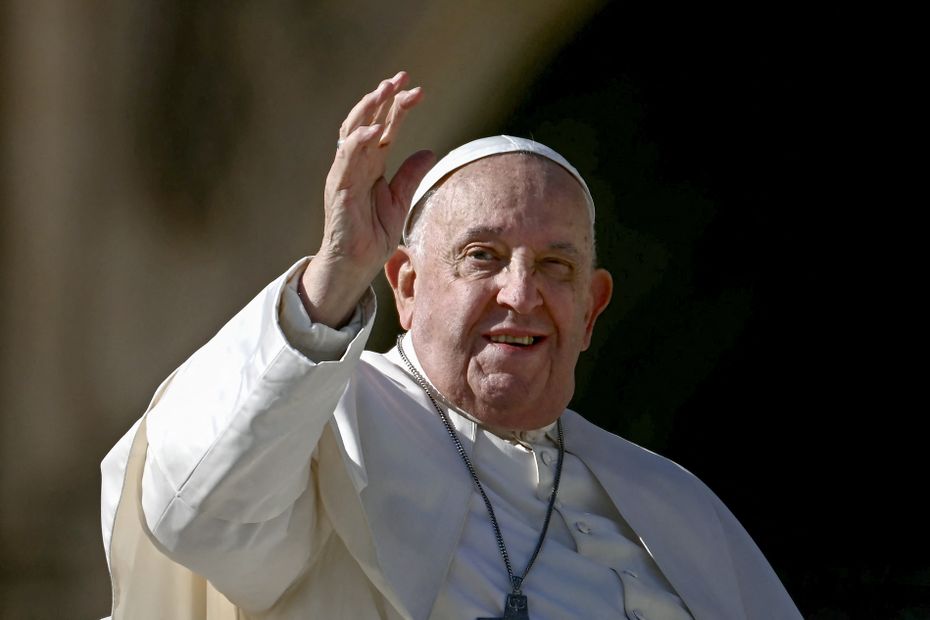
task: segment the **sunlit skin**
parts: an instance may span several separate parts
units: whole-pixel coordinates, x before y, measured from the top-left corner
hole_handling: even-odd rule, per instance
[[[574,370],[579,354],[588,347],[595,321],[610,300],[613,280],[605,270],[594,268],[590,218],[581,187],[569,173],[553,162],[536,156],[512,152],[481,159],[453,173],[440,187],[423,217],[419,252],[401,246],[384,267],[393,288],[402,326],[411,332],[416,353],[429,379],[451,402],[494,429],[525,430],[543,427],[559,417],[574,392]],[[532,344],[499,342],[503,336],[532,337]]]

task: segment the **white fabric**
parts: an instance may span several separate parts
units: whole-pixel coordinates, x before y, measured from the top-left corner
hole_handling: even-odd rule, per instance
[[[624,522],[602,487],[569,445],[564,460],[559,494],[544,547],[523,588],[533,592],[529,602],[532,618],[611,618],[620,616],[687,620],[692,617],[628,525]],[[473,464],[492,503],[515,571],[520,575],[537,542],[553,483],[558,453],[558,436],[555,423],[545,429],[515,433],[510,441],[480,427],[475,430]],[[473,492],[461,540],[432,612],[436,618],[467,618],[488,617],[487,609],[501,608],[508,577],[496,545],[491,522],[480,495]],[[453,407],[442,406],[457,430],[472,427],[471,420]],[[404,338],[404,349],[414,366],[424,377],[411,338]]]
[[[288,295],[285,281],[304,267],[299,263],[256,298],[166,382],[136,433],[129,458],[122,442],[103,463],[104,489],[123,488],[115,509],[113,491],[105,493],[103,509],[105,540],[115,521],[110,554],[114,595],[114,619],[179,618],[450,618],[440,605],[455,603],[456,572],[475,565],[460,559],[470,545],[469,522],[481,517],[474,509],[472,486],[423,392],[402,368],[396,354],[361,353],[374,316],[374,296],[367,296],[358,311],[362,329],[337,360],[313,363],[284,336],[282,325],[290,320],[279,304]],[[727,509],[697,479],[671,463],[591,425],[569,410],[562,415],[567,444],[582,465],[571,465],[570,477],[584,478],[586,469],[604,490],[620,521],[601,505],[584,524],[593,531],[604,530],[618,547],[635,532],[660,572],[697,620],[739,618],[796,618],[800,616],[764,558]],[[465,447],[482,464],[509,456],[467,418],[457,417]],[[638,585],[621,571],[642,561],[642,553],[613,557],[626,596]],[[538,590],[533,572],[526,587],[531,603],[552,596],[564,604],[574,596],[569,582],[560,594]],[[494,609],[477,598],[483,616],[496,616],[503,601],[496,576]],[[167,557],[210,579],[211,586],[192,573],[186,578]],[[240,607],[239,611],[210,595],[212,585]],[[490,475],[502,467],[487,466],[491,489],[503,484]],[[522,557],[520,535],[513,534],[514,557]],[[544,471],[527,459],[537,470],[539,488],[545,489]],[[567,495],[564,514],[570,515],[576,500]],[[163,607],[179,607],[188,598],[184,614]],[[541,563],[539,580],[551,587]],[[587,538],[571,536],[580,549]],[[473,538],[491,535],[478,527]],[[145,517],[130,517],[135,505]],[[642,600],[660,599],[650,590]],[[562,517],[570,532],[573,517]]]
[[[454,149],[436,163],[423,178],[415,191],[405,221],[403,231],[403,240],[406,245],[414,209],[422,197],[446,176],[467,164],[486,157],[505,153],[520,152],[532,153],[546,158],[560,165],[574,177],[582,187],[593,227],[595,219],[595,209],[592,195],[585,181],[579,172],[559,153],[547,146],[529,139],[502,135],[474,140]]]

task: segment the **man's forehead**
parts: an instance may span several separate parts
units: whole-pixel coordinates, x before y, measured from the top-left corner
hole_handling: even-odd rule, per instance
[[[428,237],[430,247],[459,247],[475,241],[500,241],[506,243],[530,244],[540,249],[557,250],[578,255],[593,242],[593,226],[587,216],[585,203],[581,189],[571,176],[554,163],[520,153],[499,156],[511,161],[497,161],[497,156],[469,164],[448,177],[429,200],[429,207],[419,217],[429,221],[422,230]]]
[[[500,162],[500,156],[514,153],[531,154],[554,163],[573,177],[582,191],[592,225],[595,217],[593,200],[586,183],[576,169],[561,155],[546,145],[527,139],[508,136],[493,136],[472,141],[452,151],[438,162],[425,176],[416,190],[408,212],[403,231],[404,242],[408,243],[408,235],[415,212],[423,205],[419,204],[425,196],[431,195],[437,186],[446,184],[451,178],[457,176],[456,172],[469,172],[470,164],[490,158]]]
[[[505,208],[514,200],[515,195],[532,196],[545,201],[569,202],[578,204],[582,214],[587,207],[583,189],[565,169],[550,160],[528,153],[516,152],[497,155],[472,162],[449,174],[434,188],[432,200],[449,206],[466,205],[474,202]]]
[[[541,173],[545,176],[553,178],[564,178],[568,184],[578,188],[579,196],[583,196],[583,189],[571,175],[570,173],[556,163],[535,154],[523,152],[512,152],[499,154],[471,162],[447,175],[437,186],[442,187],[452,182],[463,179],[480,180],[489,186],[500,185],[504,186],[528,176],[537,176]]]

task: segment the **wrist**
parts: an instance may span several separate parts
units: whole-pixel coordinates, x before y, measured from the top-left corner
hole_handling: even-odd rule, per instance
[[[312,257],[300,278],[298,285],[298,294],[308,315],[312,321],[337,329],[346,324],[351,317],[359,301],[376,275],[367,273],[362,269],[345,264],[344,260],[334,260],[322,254]]]

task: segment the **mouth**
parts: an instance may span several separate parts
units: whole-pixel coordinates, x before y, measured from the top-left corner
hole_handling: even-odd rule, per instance
[[[523,348],[525,347],[529,347],[542,341],[545,338],[541,336],[520,336],[505,334],[498,334],[489,336],[490,341],[497,344],[504,344]]]

